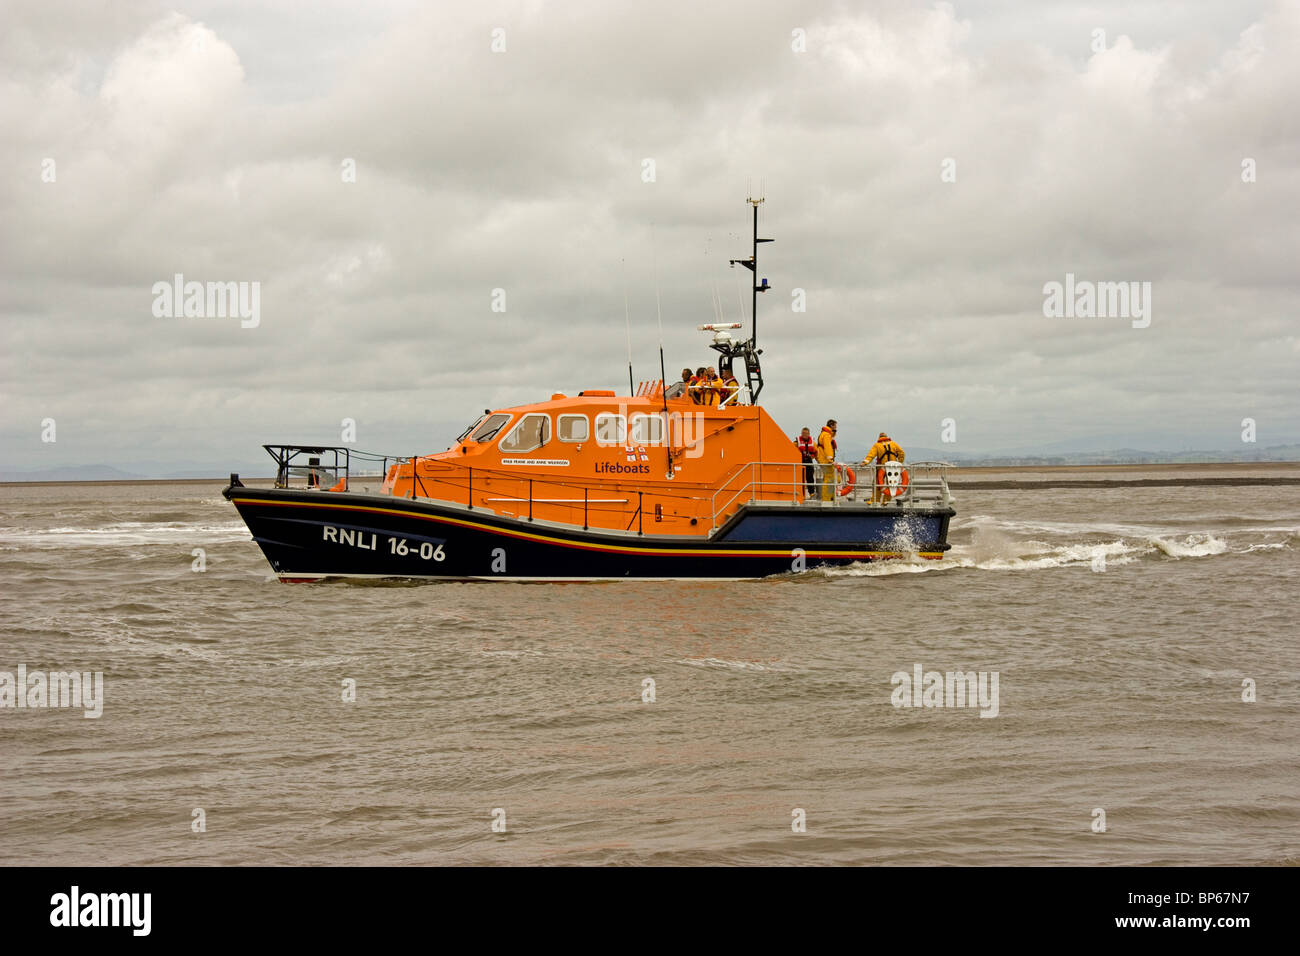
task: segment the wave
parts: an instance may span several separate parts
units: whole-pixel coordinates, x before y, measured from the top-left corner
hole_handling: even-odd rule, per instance
[[[1192,522],[1186,515],[1171,519],[1164,524],[1134,524],[1088,521],[1051,521],[1027,519],[1010,519],[978,514],[968,517],[962,524],[970,526],[996,528],[1016,533],[1042,533],[1061,536],[1076,536],[1082,534],[1105,534],[1121,536],[1166,536],[1177,533]],[[1281,524],[1277,518],[1254,519],[1225,517],[1201,523],[1199,531],[1219,535],[1262,534],[1282,534],[1300,538],[1300,527],[1293,524]]]
[[[1201,557],[1225,553],[1228,549],[1228,544],[1224,539],[1210,534],[1195,534],[1189,534],[1181,541],[1158,537],[1149,537],[1147,542],[1166,555],[1172,558]]]
[[[964,528],[953,529],[959,534],[969,533],[970,542],[956,542],[942,560],[923,559],[914,553],[893,560],[858,564],[822,571],[827,576],[884,576],[970,569],[993,571],[1033,571],[1083,566],[1099,572],[1145,560],[1192,560],[1290,549],[1300,538],[1300,529],[1280,527],[1233,532],[1208,531],[1181,533],[1139,525],[1009,521],[985,516],[973,516]],[[1031,531],[1046,537],[1065,535],[1076,540],[1054,541],[1023,534]],[[1262,536],[1279,540],[1258,540]],[[1094,537],[1090,542],[1079,537]]]
[[[953,522],[952,548],[940,562],[915,557],[917,542],[905,523],[887,548],[912,556],[889,561],[855,565],[825,573],[880,576],[972,568],[995,571],[1030,571],[1084,565],[1100,570],[1146,559],[1181,560],[1288,550],[1300,543],[1300,527],[1281,523],[1275,515],[1261,519],[1262,526],[1186,531],[1146,524],[1006,518],[980,514]],[[115,549],[142,546],[192,547],[251,541],[251,535],[241,520],[209,521],[202,522],[137,520],[38,528],[0,527],[0,553],[69,548]],[[373,586],[396,586],[393,581],[376,581]]]
[[[156,545],[220,543],[248,540],[250,535],[245,525],[240,521],[206,524],[173,521],[169,522],[128,521],[95,526],[70,526],[32,529],[0,527],[0,545],[17,547],[56,548],[60,547]]]
[[[705,658],[689,658],[671,659],[667,662],[697,667],[718,668],[753,671],[771,671],[788,670],[787,666],[782,666],[781,662],[773,660],[762,661],[754,660],[733,660],[709,657]]]

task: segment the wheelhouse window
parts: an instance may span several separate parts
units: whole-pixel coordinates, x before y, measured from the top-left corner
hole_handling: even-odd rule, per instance
[[[503,413],[497,413],[490,416],[476,428],[471,436],[471,441],[482,442],[490,441],[508,422],[511,416]]]
[[[657,415],[649,415],[639,414],[631,416],[632,443],[637,445],[650,444],[661,444],[663,439],[663,419]]]
[[[514,454],[530,452],[544,445],[550,439],[550,417],[543,413],[533,413],[524,416],[515,426],[499,443],[499,449],[503,452]]]
[[[560,441],[567,442],[582,442],[587,440],[589,436],[589,421],[585,414],[563,414],[558,417],[558,425],[557,434]]]
[[[595,423],[595,433],[597,443],[603,445],[621,445],[625,443],[626,437],[626,420],[624,416],[612,413],[601,413],[596,416]]]
[[[476,427],[483,421],[485,416],[481,416],[476,419],[461,433],[456,437],[455,442],[459,443],[465,440]]]

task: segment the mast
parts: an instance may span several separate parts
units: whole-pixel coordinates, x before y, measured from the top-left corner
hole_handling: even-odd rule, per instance
[[[760,278],[757,269],[757,250],[760,243],[771,242],[775,240],[758,237],[758,206],[765,202],[765,197],[754,198],[750,196],[746,200],[753,208],[752,255],[747,259],[731,259],[730,264],[733,268],[738,263],[753,273],[751,299],[751,337],[743,343],[715,343],[712,347],[722,353],[729,371],[733,359],[740,356],[744,361],[751,402],[756,404],[763,385],[762,373],[758,357],[762,352],[757,346],[757,297],[760,292],[766,292],[771,288],[766,278]]]
[[[758,290],[757,281],[757,270],[758,222],[758,206],[764,199],[760,199],[756,202],[750,199],[753,215],[753,228],[752,232],[753,240],[750,270],[754,273],[755,279],[751,296],[751,344],[756,343],[757,299]]]
[[[674,476],[673,457],[670,422],[667,404],[667,386],[664,354],[662,316],[657,267],[657,256],[653,243],[653,223],[652,226],[652,255],[653,267],[656,285],[656,307],[659,331],[659,347],[661,366],[661,391],[663,407],[663,422],[665,445],[667,453],[667,468],[666,477],[670,479]]]
[[[629,377],[629,396],[636,394],[633,379],[632,348],[630,337],[630,313],[628,305],[628,301],[626,281],[626,272],[624,267],[623,274],[625,306],[625,320],[627,339],[628,367]]]

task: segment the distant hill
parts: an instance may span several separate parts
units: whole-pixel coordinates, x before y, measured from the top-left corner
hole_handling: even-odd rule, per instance
[[[137,460],[120,462],[120,466],[100,464],[54,466],[36,469],[0,469],[0,482],[90,481],[196,479],[223,479],[233,471],[252,478],[268,477],[274,473],[274,464],[267,460],[236,461],[205,465],[201,462]]]
[[[951,449],[915,448],[906,449],[909,459],[914,461],[941,460],[970,467],[1006,467],[1029,466],[1173,464],[1249,462],[1300,461],[1300,445],[1292,444],[1238,451],[1208,450],[1190,450],[1179,452],[1154,452],[1127,448],[1098,452],[1063,453],[1038,455],[1022,453],[971,455],[957,453]]]

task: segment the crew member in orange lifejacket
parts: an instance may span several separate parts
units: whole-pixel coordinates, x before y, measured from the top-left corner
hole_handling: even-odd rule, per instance
[[[825,502],[834,501],[836,480],[834,463],[837,451],[837,444],[834,437],[837,431],[837,422],[831,418],[823,428],[816,441],[817,461],[819,465],[821,490],[821,500]]]
[[[814,495],[815,473],[815,462],[817,458],[817,448],[808,427],[804,427],[799,436],[794,441],[804,463],[804,482],[805,498],[810,498]]]
[[[716,376],[712,368],[704,367],[698,371],[696,379],[696,387],[697,403],[704,406],[711,406],[716,405],[716,396],[714,390],[713,383]]]
[[[881,431],[875,444],[871,446],[863,460],[862,467],[867,468],[873,461],[880,465],[893,461],[901,463],[905,461],[905,453],[901,446],[885,433]],[[881,495],[881,487],[884,481],[884,469],[878,467],[876,473],[876,479],[873,484],[872,503],[879,502]]]
[[[683,384],[683,397],[691,398],[690,388],[693,380],[693,373],[688,367],[682,370],[681,380]]]

